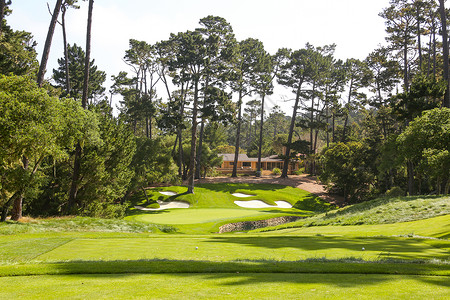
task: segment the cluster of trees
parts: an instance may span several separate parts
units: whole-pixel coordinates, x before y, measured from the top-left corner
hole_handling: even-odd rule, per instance
[[[363,70],[355,87],[367,87],[371,93],[371,98],[362,93],[354,96],[363,106],[356,111],[359,122],[355,122],[353,128],[334,144],[324,149],[321,154],[321,179],[325,182],[333,183],[333,188],[347,198],[358,202],[372,195],[394,190],[412,195],[427,193],[448,193],[450,176],[448,162],[448,152],[450,144],[449,120],[449,68],[447,26],[449,13],[444,7],[444,1],[406,0],[391,0],[390,5],[379,14],[386,22],[387,45],[374,51],[360,65]],[[346,105],[347,110],[351,109],[352,95],[352,85],[350,85],[349,100]],[[436,37],[442,35],[441,43]]]
[[[449,192],[449,116],[447,20],[448,14],[440,0],[440,7],[433,0],[393,0],[380,14],[386,21],[387,45],[375,50],[364,60],[353,59],[341,60],[334,57],[335,45],[315,46],[308,44],[297,50],[282,48],[272,55],[265,50],[262,42],[252,38],[236,41],[231,25],[221,17],[211,16],[201,19],[199,28],[170,35],[166,40],[153,44],[131,39],[123,59],[130,68],[113,76],[108,99],[103,86],[106,76],[90,57],[90,31],[94,1],[89,1],[86,48],[71,43],[66,35],[65,16],[72,9],[78,9],[77,0],[57,0],[53,11],[42,58],[38,64],[32,33],[12,30],[6,23],[10,2],[1,0],[0,65],[0,179],[0,200],[3,221],[12,205],[12,218],[16,220],[25,212],[34,215],[81,214],[97,216],[121,216],[124,212],[124,203],[129,195],[154,183],[186,179],[190,193],[194,193],[194,179],[205,175],[222,162],[217,153],[235,153],[235,161],[243,150],[256,157],[282,153],[285,163],[281,176],[286,178],[288,164],[303,154],[307,173],[316,175],[348,200],[360,201],[395,188],[410,193]],[[43,80],[53,33],[59,22],[63,31],[64,52],[50,81]],[[275,82],[293,92],[293,111],[288,117],[275,105],[267,115],[266,102]],[[112,114],[112,98],[120,96],[119,115]],[[237,176],[236,161],[232,176]],[[442,43],[438,41],[437,35],[443,35]]]

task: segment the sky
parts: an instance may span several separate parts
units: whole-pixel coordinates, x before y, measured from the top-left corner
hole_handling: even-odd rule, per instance
[[[389,5],[389,0],[275,0],[98,0],[94,0],[91,55],[99,69],[107,73],[106,91],[109,90],[111,75],[116,75],[121,71],[130,71],[129,67],[122,60],[131,38],[145,41],[151,44],[168,38],[170,34],[198,28],[200,19],[209,15],[224,17],[231,25],[238,41],[251,37],[263,42],[266,50],[273,55],[279,48],[302,49],[308,42],[316,47],[336,43],[335,57],[341,59],[354,58],[363,59],[371,52],[382,44],[386,35],[384,21],[378,14]],[[13,13],[6,18],[8,23],[14,30],[24,30],[32,33],[37,43],[38,59],[40,60],[51,17],[47,5],[53,10],[56,0],[13,0],[11,6]],[[80,1],[81,10],[69,10],[66,14],[67,37],[70,44],[75,43],[84,48],[87,18],[87,2]],[[57,67],[57,59],[63,56],[63,47],[61,26],[57,26],[55,32],[47,68],[46,78],[51,77],[52,70]],[[269,96],[267,111],[275,104],[281,106],[286,113],[292,105],[284,101],[293,97],[288,90],[277,87],[273,95]],[[160,96],[166,98],[161,89]]]

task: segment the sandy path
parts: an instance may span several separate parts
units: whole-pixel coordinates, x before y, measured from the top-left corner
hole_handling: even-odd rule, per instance
[[[196,180],[197,183],[216,183],[220,182],[241,183],[264,183],[277,184],[299,188],[307,191],[311,193],[315,194],[328,202],[337,204],[341,206],[343,203],[343,197],[338,196],[336,195],[328,194],[325,189],[325,186],[321,184],[317,181],[316,177],[304,175],[290,175],[289,178],[282,178],[270,176],[256,177],[244,176],[235,178],[227,177],[214,177]]]

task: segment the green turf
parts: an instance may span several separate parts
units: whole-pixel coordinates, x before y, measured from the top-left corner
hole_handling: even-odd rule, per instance
[[[284,229],[265,232],[209,234],[222,224],[238,221],[263,219],[283,215],[308,216],[330,208],[309,194],[297,189],[285,189],[280,186],[223,184],[198,187],[195,195],[180,195],[174,198],[192,203],[192,208],[153,212],[131,211],[127,220],[106,220],[87,218],[72,218],[33,220],[28,223],[7,222],[0,225],[0,298],[28,299],[95,298],[237,298],[242,299],[305,298],[401,298],[446,299],[450,292],[450,214],[446,213],[448,197],[413,197],[394,199],[381,199],[312,217],[293,224],[284,225]],[[231,196],[232,192],[254,194],[256,198],[267,202],[284,200],[296,205],[294,209],[247,209],[237,207],[232,201],[243,199]],[[183,194],[183,187],[163,188]],[[162,195],[166,201],[175,199]],[[411,222],[395,222],[395,216],[400,220]],[[19,292],[11,286],[21,286]]]
[[[323,274],[256,274],[225,273],[221,274],[128,274],[94,275],[33,276],[0,278],[0,298],[5,299],[158,299],[330,299],[448,299],[450,288],[448,277],[430,276],[413,276],[342,274],[337,275]]]

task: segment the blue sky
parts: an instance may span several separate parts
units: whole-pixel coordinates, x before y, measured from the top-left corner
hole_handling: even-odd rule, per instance
[[[250,37],[259,39],[264,43],[266,50],[273,54],[281,47],[300,49],[308,42],[317,47],[333,43],[337,44],[336,57],[341,59],[352,58],[363,59],[380,44],[384,44],[384,20],[377,15],[389,4],[389,0],[324,0],[320,1],[306,0],[174,0],[95,0],[93,13],[92,56],[100,69],[106,71],[108,76],[107,91],[110,83],[109,78],[122,70],[129,71],[122,60],[130,38],[146,41],[152,43],[168,38],[171,33],[195,29],[200,19],[209,15],[215,15],[223,17],[231,24],[239,41]],[[13,0],[13,14],[8,17],[8,22],[15,30],[24,30],[32,32],[38,44],[39,59],[45,39],[50,19],[47,4],[53,9],[56,0]],[[80,1],[81,9],[67,11],[68,41],[84,47],[87,15],[87,3]],[[47,77],[51,76],[53,68],[57,68],[57,59],[63,56],[62,34],[59,25],[56,29],[48,65]],[[280,98],[291,98],[290,92],[280,89],[269,98],[269,107],[274,104],[282,105]]]

